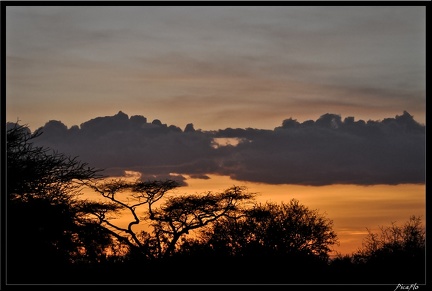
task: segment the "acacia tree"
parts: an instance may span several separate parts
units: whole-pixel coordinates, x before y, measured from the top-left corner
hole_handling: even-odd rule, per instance
[[[175,249],[176,244],[183,234],[188,234],[190,230],[198,229],[216,222],[222,218],[234,218],[238,217],[244,201],[248,202],[255,195],[245,192],[245,187],[234,186],[220,193],[207,192],[201,195],[188,195],[176,197],[169,197],[166,203],[159,208],[153,211],[149,208],[150,218],[153,222],[154,232],[157,238],[162,238],[162,240],[167,247],[161,248],[159,254],[165,257],[171,255]]]
[[[106,248],[112,244],[111,236],[93,220],[89,216],[89,211],[93,212],[98,209],[102,209],[114,211],[117,206],[86,201],[79,198],[84,185],[90,181],[94,181],[100,178],[99,170],[90,167],[76,158],[68,156],[45,147],[35,146],[33,141],[43,133],[39,131],[32,133],[25,125],[13,124],[8,123],[6,139],[7,151],[6,161],[7,167],[6,177],[7,201],[7,254],[8,274],[11,280],[25,280],[31,277],[41,279],[42,273],[47,277],[56,277],[49,273],[60,269],[64,266],[79,262],[99,262],[106,257]],[[47,267],[49,271],[43,270]]]
[[[120,241],[129,246],[131,252],[143,255],[148,259],[167,258],[174,253],[180,239],[192,231],[206,226],[224,217],[235,217],[246,203],[253,199],[254,194],[246,192],[244,187],[234,186],[220,193],[209,192],[201,194],[173,196],[169,191],[180,186],[174,180],[158,181],[138,181],[130,182],[120,179],[116,179],[100,184],[95,184],[91,186],[95,191],[119,206],[122,210],[126,210],[132,216],[132,220],[124,227],[118,225],[104,212],[94,212],[93,214],[98,218],[101,225]],[[148,230],[135,231],[134,226],[141,224],[147,224]],[[143,209],[144,216],[140,217],[137,209]]]

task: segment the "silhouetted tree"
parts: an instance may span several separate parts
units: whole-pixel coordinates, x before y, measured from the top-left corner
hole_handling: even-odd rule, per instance
[[[175,251],[180,238],[195,230],[215,222],[224,217],[234,217],[240,210],[244,202],[250,201],[255,195],[245,192],[245,188],[234,186],[220,193],[207,192],[202,194],[172,196],[169,192],[180,185],[174,180],[158,181],[138,181],[130,182],[120,179],[114,179],[103,183],[94,184],[92,188],[106,198],[128,212],[132,216],[132,220],[124,227],[114,223],[105,213],[93,213],[107,230],[120,241],[128,245],[132,253],[136,256],[140,255],[147,259],[160,259],[172,256]],[[144,225],[149,229],[138,231],[132,227],[139,224]],[[140,218],[137,213],[140,206],[145,210],[144,215]]]
[[[42,133],[38,131],[31,133],[29,129],[23,125],[8,123],[6,141],[7,147],[7,257],[8,279],[13,282],[24,283],[39,281],[52,282],[61,278],[60,274],[67,274],[65,268],[79,262],[99,262],[106,258],[107,247],[112,244],[111,236],[88,216],[90,210],[101,209],[115,209],[114,205],[103,204],[85,201],[78,198],[85,183],[98,178],[98,170],[89,167],[75,158],[70,157],[47,148],[35,146],[32,141]]]
[[[229,246],[230,251],[234,254],[248,255],[249,254],[271,255],[304,254],[317,256],[324,259],[328,259],[328,254],[331,250],[331,246],[337,243],[337,235],[332,229],[332,221],[319,214],[317,210],[311,210],[294,199],[287,203],[276,204],[276,203],[257,204],[251,209],[246,210],[244,215],[237,219],[229,218],[218,221],[211,230],[202,233],[202,238],[209,244],[215,247]]]
[[[311,210],[294,199],[288,203],[274,204],[276,203],[257,204],[252,208],[244,210],[243,214],[232,217],[227,217],[218,221],[208,228],[202,231],[197,239],[185,241],[182,246],[183,253],[200,254],[207,259],[215,259],[222,264],[221,259],[231,263],[234,270],[240,268],[247,270],[247,278],[243,278],[244,282],[270,283],[305,282],[313,282],[318,281],[325,276],[324,272],[327,265],[331,246],[337,243],[336,233],[332,229],[332,221],[326,218],[315,210]],[[231,280],[242,280],[234,277]]]
[[[47,148],[35,146],[32,141],[42,133],[38,131],[32,133],[27,127],[17,124],[7,124],[7,255],[8,283],[83,283],[87,282],[106,283],[306,283],[425,283],[425,230],[419,217],[413,216],[402,226],[380,227],[381,233],[369,233],[362,246],[356,253],[330,260],[329,255],[333,245],[338,243],[332,220],[292,199],[289,203],[271,203],[259,204],[254,201],[255,196],[243,187],[233,186],[219,193],[212,192],[190,195],[173,192],[180,185],[175,181],[130,181],[123,179],[103,179],[98,170],[74,158]],[[106,203],[85,200],[80,197],[85,186],[92,189],[106,199]],[[124,225],[115,222],[120,215],[125,218],[128,214],[132,218]],[[166,269],[173,270],[167,277]]]
[[[413,215],[409,219],[404,225],[398,225],[394,222],[389,226],[380,226],[380,233],[374,233],[368,229],[368,234],[364,240],[361,248],[353,254],[352,258],[354,263],[362,267],[362,271],[369,282],[393,283],[397,284],[405,282],[409,282],[421,284],[425,282],[425,237],[425,229],[422,224],[421,218]]]

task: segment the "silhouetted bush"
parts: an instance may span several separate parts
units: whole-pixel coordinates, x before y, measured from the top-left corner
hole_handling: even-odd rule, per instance
[[[421,284],[425,283],[426,277],[425,261],[426,255],[425,249],[426,235],[425,230],[422,225],[421,218],[412,215],[404,225],[400,226],[393,223],[390,226],[380,227],[380,233],[372,233],[370,230],[364,241],[362,246],[357,252],[353,254],[353,260],[355,264],[359,265],[364,275],[368,278],[369,282],[376,283],[399,283],[408,282]]]
[[[75,159],[46,148],[34,146],[32,141],[39,136],[40,132],[30,133],[27,127],[16,124],[10,124],[7,131],[7,256],[8,283],[48,283],[65,278],[69,266],[81,260],[88,262],[99,262],[106,258],[106,248],[112,243],[111,236],[95,222],[87,218],[88,210],[105,206],[79,200],[78,196],[85,181],[96,179],[98,171]]]
[[[8,283],[74,284],[311,284],[421,284],[425,283],[425,230],[419,217],[413,216],[402,226],[381,227],[381,233],[369,232],[361,248],[355,253],[330,259],[329,254],[337,240],[331,220],[293,199],[288,203],[253,204],[254,194],[248,193],[244,187],[234,186],[220,193],[207,192],[202,194],[170,196],[166,193],[179,185],[173,181],[142,181],[128,182],[121,180],[99,182],[98,171],[75,159],[46,148],[33,146],[32,140],[39,136],[40,132],[30,133],[27,127],[16,124],[8,126],[7,137],[7,253],[6,262]],[[127,227],[116,227],[107,215],[120,209],[129,211],[133,218]],[[88,186],[109,200],[109,204],[90,202],[78,198],[83,186]],[[149,225],[151,231],[135,233],[131,227],[144,221]],[[132,193],[127,203],[116,195],[125,191]],[[146,210],[142,216],[137,215],[137,208],[145,204]],[[123,252],[115,252],[123,247]]]

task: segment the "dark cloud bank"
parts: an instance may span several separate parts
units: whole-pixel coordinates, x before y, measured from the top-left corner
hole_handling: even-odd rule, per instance
[[[291,118],[283,121],[282,125],[271,130],[248,128],[228,128],[215,131],[195,130],[192,122],[183,129],[176,126],[163,124],[159,119],[148,122],[144,116],[136,115],[130,117],[121,111],[113,116],[99,117],[69,128],[59,121],[49,121],[40,129],[44,133],[37,139],[37,143],[76,157],[92,166],[105,169],[104,175],[123,175],[126,169],[141,172],[143,179],[166,178],[173,178],[184,183],[187,177],[207,179],[209,174],[228,175],[235,180],[259,182],[271,184],[325,185],[334,184],[357,184],[362,185],[416,183],[425,183],[425,125],[418,124],[406,110],[400,115],[378,121],[355,120],[353,116],[342,119],[340,115],[332,114],[324,114],[316,120],[309,120],[301,123]],[[223,145],[216,143],[221,138],[235,139],[239,144]]]

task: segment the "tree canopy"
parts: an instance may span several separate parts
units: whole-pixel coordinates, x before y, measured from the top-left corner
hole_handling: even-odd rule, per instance
[[[80,262],[98,262],[105,259],[107,249],[112,243],[111,236],[98,224],[88,217],[89,211],[99,208],[110,209],[113,205],[90,202],[79,198],[81,190],[85,183],[96,180],[100,177],[99,170],[90,167],[76,158],[71,157],[47,148],[34,146],[33,141],[41,132],[30,133],[27,127],[23,125],[15,124],[10,126],[7,133],[7,263],[11,281],[20,280],[28,280],[49,281],[60,267]],[[19,276],[23,273],[28,272],[28,276]]]
[[[361,248],[351,255],[331,259],[329,255],[338,239],[331,220],[317,210],[312,210],[295,199],[281,203],[256,203],[255,196],[246,187],[234,185],[221,192],[210,191],[194,194],[178,193],[179,183],[173,180],[160,180],[148,181],[106,177],[101,174],[103,170],[93,168],[78,159],[45,147],[35,146],[33,142],[42,132],[31,133],[27,126],[17,124],[7,124],[7,200],[7,233],[6,258],[8,283],[192,283],[347,283],[387,283],[402,279],[420,283],[424,282],[426,233],[419,217],[413,216],[402,227],[395,224],[381,228],[381,233],[369,232]],[[99,194],[101,201],[90,200],[82,196],[84,188]],[[121,225],[116,219],[125,214],[130,220]],[[381,269],[389,269],[394,277],[382,275]]]

